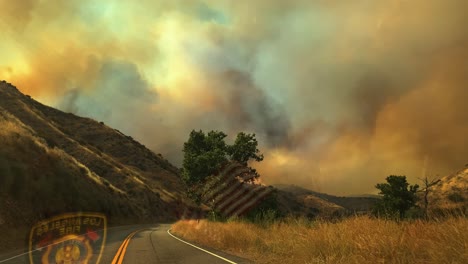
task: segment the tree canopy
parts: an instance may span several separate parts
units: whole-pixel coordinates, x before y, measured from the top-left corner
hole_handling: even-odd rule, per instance
[[[399,176],[391,175],[386,178],[387,183],[378,183],[375,187],[380,190],[379,194],[383,196],[380,202],[375,206],[375,212],[381,215],[383,214],[387,216],[395,216],[397,215],[401,218],[403,218],[406,211],[415,206],[417,199],[416,193],[419,187],[417,184],[413,185],[409,185],[406,179],[406,176]]]
[[[224,132],[218,131],[211,131],[205,134],[202,130],[196,131],[192,129],[188,141],[184,143],[183,153],[184,151],[183,170],[182,177],[185,182],[189,184],[195,184],[203,182],[205,178],[211,175],[221,168],[225,164],[230,161],[236,161],[246,166],[250,160],[262,161],[263,157],[258,148],[258,143],[254,134],[249,134],[242,132],[238,133],[233,145],[226,144],[225,139],[227,136]],[[249,167],[257,179],[259,176],[255,169]]]

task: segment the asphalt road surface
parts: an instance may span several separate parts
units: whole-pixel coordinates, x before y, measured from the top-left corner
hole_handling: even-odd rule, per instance
[[[175,264],[211,264],[242,263],[253,263],[247,260],[212,249],[201,247],[175,237],[169,232],[170,224],[161,224],[159,225],[142,225],[115,227],[108,228],[106,243],[99,263],[106,264],[130,264],[143,263],[148,264],[152,263]],[[0,259],[0,264],[30,263],[28,252],[18,254],[18,252],[9,256],[2,256]],[[90,262],[94,264],[99,255],[94,255]]]

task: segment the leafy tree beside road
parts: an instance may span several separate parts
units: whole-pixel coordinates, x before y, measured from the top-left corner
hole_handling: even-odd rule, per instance
[[[248,166],[249,160],[262,161],[263,157],[258,148],[258,143],[254,134],[249,134],[242,132],[238,133],[233,145],[226,144],[225,139],[227,136],[224,132],[218,131],[212,131],[205,133],[200,130],[198,131],[192,130],[190,134],[187,142],[185,142],[183,148],[184,156],[182,172],[182,178],[187,185],[187,191],[189,196],[200,205],[202,195],[211,187],[207,183],[212,175],[216,175],[223,165],[225,165],[229,162],[237,162],[248,168],[249,172],[253,177],[248,180],[249,183],[260,177],[256,170]]]
[[[208,176],[214,172],[224,163],[228,161],[227,146],[224,140],[227,136],[225,133],[218,131],[211,131],[206,135],[202,130],[198,131],[192,130],[189,137],[188,141],[184,143],[184,147],[183,150],[184,154],[182,178],[188,185],[200,183]]]
[[[227,147],[227,152],[230,157],[231,161],[236,161],[244,165],[244,166],[248,166],[248,160],[254,160],[258,162],[262,161],[264,158],[263,154],[259,154],[260,152],[258,148],[257,149],[258,143],[254,134],[247,134],[243,132],[238,133],[235,141],[233,145]],[[255,177],[251,179],[256,179],[260,176],[254,168],[249,167],[251,172]]]
[[[211,131],[206,134],[202,131],[191,130],[188,141],[184,143],[184,149],[183,147],[184,156],[182,178],[188,184],[198,184],[203,182],[205,178],[216,172],[224,164],[230,161],[236,161],[248,167],[248,161],[253,160],[258,161],[262,161],[263,157],[258,148],[258,143],[254,134],[247,134],[243,132],[238,133],[233,145],[229,145],[225,143],[226,133],[219,131]],[[255,169],[251,168],[250,169],[257,179],[259,176]]]
[[[258,155],[259,151],[257,148],[258,144],[254,134],[247,134],[243,132],[239,132],[233,146],[228,146],[227,152],[230,156],[232,160],[237,161],[242,164],[247,165],[247,162],[251,159],[255,160],[255,161],[259,162],[263,160],[263,154]]]

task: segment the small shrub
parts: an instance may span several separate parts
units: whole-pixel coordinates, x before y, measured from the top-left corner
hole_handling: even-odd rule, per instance
[[[451,193],[446,197],[449,199],[449,200],[455,203],[461,203],[465,201],[465,198],[458,192],[453,192]]]

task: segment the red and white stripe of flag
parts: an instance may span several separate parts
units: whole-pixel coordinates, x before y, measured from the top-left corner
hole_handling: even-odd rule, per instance
[[[208,192],[202,197],[203,202],[218,211],[223,215],[227,217],[239,216],[244,214],[253,208],[269,194],[272,192],[273,188],[260,185],[247,183],[246,181],[254,177],[249,168],[236,162],[232,162],[226,166],[221,170],[220,174],[214,177],[207,184],[210,188]]]

